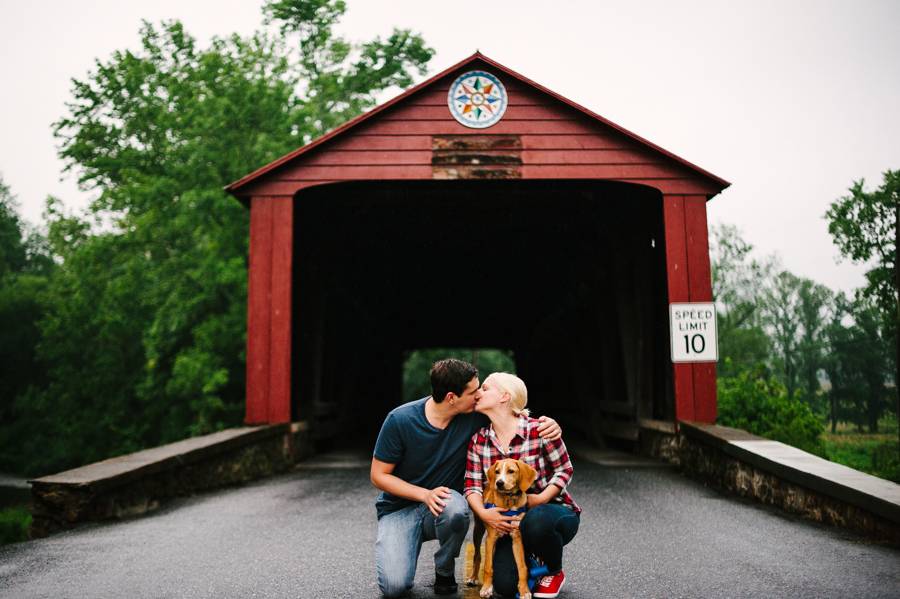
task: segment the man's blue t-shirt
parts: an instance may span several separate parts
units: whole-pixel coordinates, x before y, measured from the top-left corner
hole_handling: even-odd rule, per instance
[[[375,446],[374,457],[383,462],[396,465],[392,474],[411,484],[428,489],[444,486],[462,493],[463,489],[468,444],[475,433],[490,422],[486,416],[474,412],[455,416],[443,431],[429,424],[425,414],[426,397],[400,406],[389,413],[382,427]],[[377,518],[416,503],[383,491],[376,502]]]

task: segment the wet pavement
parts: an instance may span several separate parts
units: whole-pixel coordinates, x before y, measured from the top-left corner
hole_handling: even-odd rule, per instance
[[[0,598],[209,598],[380,597],[375,580],[374,545],[377,527],[374,505],[377,492],[369,482],[366,456],[328,455],[295,471],[238,488],[231,488],[174,501],[151,514],[123,522],[92,524],[45,539],[0,548]],[[806,521],[760,505],[724,496],[668,468],[609,467],[575,458],[575,478],[570,490],[584,510],[580,532],[567,548],[564,563],[567,581],[560,598],[641,597],[651,598],[824,597],[900,597],[900,548],[875,542],[851,532]],[[424,544],[412,598],[432,597],[434,542]],[[463,580],[464,557],[457,564],[457,580]],[[468,589],[459,596],[477,597],[477,589]]]

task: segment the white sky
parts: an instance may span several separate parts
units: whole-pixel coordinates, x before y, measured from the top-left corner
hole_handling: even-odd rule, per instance
[[[900,5],[896,0],[705,2],[572,0],[553,2],[525,0],[461,3],[420,0],[348,0],[349,10],[338,30],[354,41],[389,35],[393,26],[413,28],[437,51],[429,74],[437,73],[480,49],[486,55],[691,162],[731,182],[733,186],[708,203],[710,223],[736,223],[760,253],[778,252],[786,269],[837,289],[851,290],[863,284],[863,268],[836,261],[838,253],[827,232],[824,212],[854,181],[864,177],[871,188],[880,184],[882,171],[900,168]],[[0,173],[20,202],[24,218],[39,223],[46,196],[55,194],[73,208],[84,207],[91,196],[79,191],[71,174],[60,180],[63,163],[58,159],[50,125],[65,114],[72,78],[84,78],[96,59],[106,60],[115,50],[138,49],[140,20],[178,19],[204,45],[212,35],[247,34],[261,26],[260,0],[156,0],[152,3],[102,0],[28,2],[0,0]]]

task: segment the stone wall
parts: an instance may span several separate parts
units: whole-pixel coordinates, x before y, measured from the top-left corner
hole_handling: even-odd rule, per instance
[[[681,422],[681,434],[675,435],[653,430],[642,430],[640,446],[643,452],[673,464],[683,471],[710,484],[717,489],[783,509],[793,514],[819,522],[852,529],[879,539],[900,543],[900,524],[852,503],[812,489],[728,454],[724,448],[730,437],[742,440],[764,440],[747,433],[723,427],[706,426],[704,431]]]
[[[45,537],[79,523],[129,517],[153,510],[169,499],[219,487],[244,483],[285,471],[297,460],[307,457],[312,451],[307,428],[301,424],[285,424],[233,430],[188,440],[122,457],[32,481],[32,522],[28,533],[32,539]]]

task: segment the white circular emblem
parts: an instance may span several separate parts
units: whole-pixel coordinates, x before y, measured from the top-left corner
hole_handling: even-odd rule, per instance
[[[507,93],[501,82],[492,74],[481,71],[470,71],[457,78],[450,87],[448,95],[448,105],[451,113],[458,122],[467,127],[481,129],[489,127],[497,123],[502,117],[507,107],[508,102]]]

